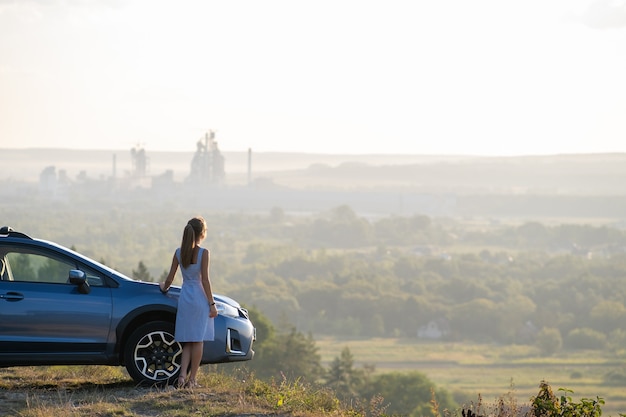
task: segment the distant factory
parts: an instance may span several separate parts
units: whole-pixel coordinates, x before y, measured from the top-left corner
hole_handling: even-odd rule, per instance
[[[205,134],[205,137],[197,142],[197,148],[191,163],[190,175],[186,178],[189,183],[205,184],[221,184],[225,178],[224,162],[224,158],[219,150],[214,131],[210,131]]]
[[[196,144],[196,151],[191,161],[189,174],[184,181],[193,184],[217,185],[222,184],[225,176],[225,160],[219,149],[217,141],[215,139],[215,132],[210,129]],[[149,162],[148,158],[144,149],[140,147],[131,149],[132,167],[131,178],[145,178],[147,175],[147,170]],[[115,160],[113,171],[115,176]]]
[[[156,175],[150,175],[150,159],[144,147],[138,144],[130,150],[130,169],[124,169],[122,174],[118,174],[118,159],[116,154],[112,154],[112,166],[110,176],[101,174],[97,179],[88,176],[85,170],[80,171],[72,181],[64,168],[57,171],[56,166],[47,166],[39,174],[39,188],[42,194],[59,197],[66,196],[71,188],[82,185],[88,185],[91,189],[130,190],[140,188],[144,189],[169,187],[174,184],[174,171],[170,169]],[[225,159],[219,149],[214,130],[209,130],[196,143],[196,149],[189,164],[189,171],[181,182],[185,185],[214,187],[223,185],[225,178]],[[248,160],[248,170],[250,170],[250,164]]]

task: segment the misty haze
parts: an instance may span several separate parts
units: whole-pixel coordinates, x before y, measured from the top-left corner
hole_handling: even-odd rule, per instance
[[[0,225],[71,248],[134,279],[151,282],[164,281],[186,220],[198,214],[207,218],[208,232],[203,245],[211,251],[211,281],[216,291],[242,303],[256,327],[255,358],[239,367],[205,367],[206,376],[230,375],[238,382],[230,397],[240,401],[290,380],[331,390],[345,405],[371,407],[349,415],[431,415],[435,392],[443,414],[482,399],[495,402],[512,397],[525,406],[543,381],[574,391],[573,398],[603,399],[605,416],[626,412],[626,69],[626,2],[606,0],[449,1],[445,2],[271,1],[267,2],[167,1],[158,0],[0,1]],[[1,368],[0,403],[13,414],[48,415],[51,403],[77,415],[107,395],[118,398],[118,383],[129,378],[120,371],[104,383],[99,372],[74,376],[75,368],[39,367],[22,374],[12,368]],[[174,413],[195,401],[222,406],[208,387],[171,407]],[[162,403],[130,386],[121,387],[142,397],[139,411],[117,408],[109,413],[129,415]],[[293,393],[267,400],[273,414],[300,414],[283,408]],[[0,293],[0,322],[19,295],[7,290]],[[47,270],[43,263],[19,266],[37,278]],[[238,414],[225,407],[205,414]]]
[[[200,152],[154,152],[141,148],[95,151],[55,149],[30,150],[2,149],[3,162],[0,168],[0,179],[4,184],[0,193],[8,197],[17,196],[23,189],[34,189],[32,194],[56,200],[74,194],[69,191],[82,189],[91,198],[98,199],[101,192],[132,199],[136,191],[152,196],[154,203],[167,197],[169,204],[184,203],[186,185],[205,187],[205,201],[212,200],[212,207],[242,211],[267,211],[276,206],[288,211],[314,212],[345,204],[360,213],[382,216],[422,214],[486,218],[503,216],[523,220],[547,218],[556,219],[622,220],[626,190],[626,154],[603,154],[501,157],[398,155],[346,155],[242,152],[220,152],[216,142],[215,154],[220,156],[223,171],[218,179],[192,177],[193,161]]]
[[[580,372],[589,374],[588,359],[593,356],[593,378],[576,390],[582,395],[601,393],[607,401],[605,410],[619,410],[626,402],[618,393],[626,380],[626,367],[613,368],[626,341],[626,218],[626,155],[608,154],[512,157],[332,155],[198,151],[185,153],[152,152],[135,148],[126,151],[36,150],[2,149],[0,219],[16,230],[72,247],[132,277],[144,267],[143,280],[162,281],[185,218],[200,213],[208,219],[209,233],[206,244],[212,251],[211,275],[215,286],[280,324],[286,317],[299,331],[315,335],[327,364],[337,353],[337,344],[351,347],[359,364],[374,364],[379,372],[418,370],[456,392],[457,402],[469,401],[477,391],[459,388],[458,374],[468,376],[460,381],[497,397],[514,378],[518,394],[529,397],[548,372],[551,382],[570,387]],[[466,358],[472,346],[497,359],[481,366],[498,374],[479,378],[466,368]],[[396,352],[396,343],[421,350],[419,357],[396,355],[381,357],[369,354],[380,346]],[[563,373],[558,364],[533,367],[534,357],[555,358],[555,354],[573,363],[571,373]],[[518,350],[517,365],[509,368],[507,354],[496,345]],[[449,361],[441,363],[434,343],[452,350]],[[268,372],[259,361],[258,375]]]

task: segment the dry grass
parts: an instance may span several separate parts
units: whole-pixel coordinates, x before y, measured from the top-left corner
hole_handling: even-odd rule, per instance
[[[136,386],[122,368],[93,366],[20,367],[0,369],[0,416],[31,417],[65,416],[128,417],[210,415],[237,416],[346,417],[379,417],[385,415],[384,398],[374,398],[370,404],[342,406],[332,392],[293,381],[262,382],[231,364],[203,366],[198,379],[202,387],[195,389],[183,389]],[[509,374],[520,371],[519,362],[511,367],[484,363],[484,358],[478,358],[478,363],[455,364],[451,362],[432,363],[428,367],[428,350],[439,350],[422,346],[422,355],[411,356],[420,362],[417,367],[439,386],[454,393],[463,389],[468,395],[469,401],[459,402],[467,410],[471,409],[478,414],[521,415],[531,396],[537,394],[540,378],[535,378],[522,388]],[[626,403],[622,387],[593,386],[594,375],[588,367],[587,374],[563,384],[554,384],[554,389],[565,387],[572,389],[579,396],[593,398],[597,395],[608,400],[603,408],[604,415],[616,417]],[[563,373],[571,373],[569,366],[578,362],[575,358],[569,358],[569,364],[557,361],[550,366],[546,363],[528,365],[528,369],[542,368],[552,381]],[[467,347],[471,357],[475,356],[475,348]],[[500,355],[494,353],[489,355],[496,362]],[[438,407],[433,401],[433,414]],[[323,350],[331,348],[322,343]],[[592,385],[592,391],[586,391]]]
[[[125,374],[121,368],[87,366],[83,367],[21,367],[0,369],[0,416],[40,417],[58,415],[73,417],[82,416],[109,416],[114,417],[137,416],[240,415],[278,415],[287,414],[294,416],[341,415],[338,402],[331,393],[312,389],[299,384],[282,381],[276,384],[266,384],[255,379],[229,375],[210,366],[203,367],[199,378],[200,388],[183,389],[136,386]]]

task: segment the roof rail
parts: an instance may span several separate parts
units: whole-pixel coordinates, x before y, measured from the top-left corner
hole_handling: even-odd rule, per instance
[[[17,237],[31,239],[31,237],[21,232],[18,232],[14,230],[9,226],[3,226],[1,227],[0,228],[0,236],[5,237]]]

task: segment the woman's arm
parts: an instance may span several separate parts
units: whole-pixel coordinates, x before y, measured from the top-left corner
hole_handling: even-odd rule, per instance
[[[210,279],[209,275],[210,257],[210,250],[205,250],[202,255],[202,259],[201,278],[203,287],[208,301],[210,306],[210,312],[209,317],[217,317],[217,309],[213,297]]]
[[[167,292],[173,281],[179,264],[177,259],[176,254],[174,254],[171,265],[169,273],[164,282],[160,283],[160,288],[163,293]]]

